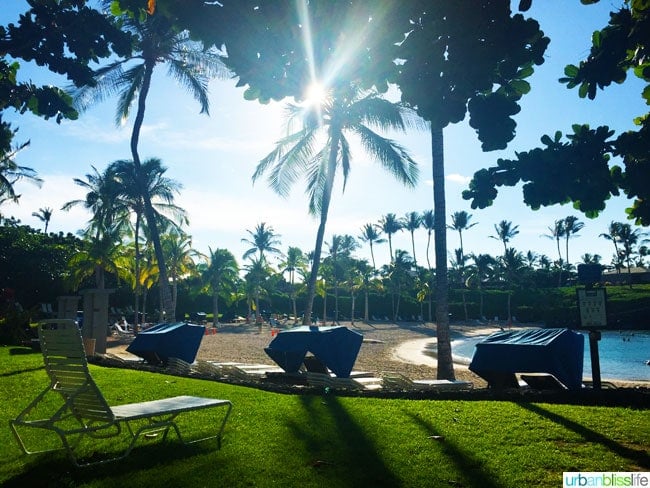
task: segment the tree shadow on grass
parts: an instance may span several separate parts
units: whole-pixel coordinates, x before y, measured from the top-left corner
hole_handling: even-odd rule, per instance
[[[497,488],[502,486],[497,475],[494,473],[487,471],[482,460],[476,458],[463,449],[460,445],[449,440],[440,429],[431,423],[425,420],[418,415],[411,412],[406,412],[413,422],[418,425],[425,431],[428,436],[440,436],[441,451],[448,460],[456,466],[458,472],[463,473],[464,478],[467,480],[470,486],[485,488]],[[457,482],[461,486],[467,486],[462,482]]]
[[[294,439],[302,443],[310,458],[306,463],[317,469],[322,469],[323,480],[328,486],[347,487],[369,486],[378,487],[391,487],[400,486],[400,481],[385,463],[376,445],[335,396],[320,397],[316,396],[301,396],[300,400],[310,419],[309,426],[290,420],[286,424],[292,432]]]
[[[619,456],[627,459],[638,464],[639,467],[646,469],[650,468],[650,455],[645,450],[639,450],[625,446],[618,442],[611,439],[600,433],[586,427],[574,421],[555,413],[549,411],[535,404],[527,403],[518,403],[519,406],[531,412],[548,419],[570,430],[583,437],[585,441],[592,443],[597,443],[602,445]]]

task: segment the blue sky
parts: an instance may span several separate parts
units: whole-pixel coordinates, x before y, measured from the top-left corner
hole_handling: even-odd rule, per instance
[[[252,185],[251,177],[258,161],[273,149],[275,141],[284,135],[281,103],[265,105],[243,100],[243,88],[235,88],[235,80],[212,82],[210,86],[211,116],[199,115],[199,105],[167,76],[165,67],[158,68],[149,97],[140,146],[141,158],[158,157],[168,169],[167,175],[184,185],[176,203],[188,211],[194,248],[207,254],[209,248],[229,248],[239,261],[248,246],[240,240],[260,222],[267,222],[280,236],[282,251],[293,245],[307,251],[313,249],[318,221],[307,214],[307,199],[299,183],[285,200],[270,190],[263,179]],[[476,135],[466,122],[445,128],[447,219],[453,211],[466,210],[478,224],[463,234],[465,252],[502,254],[502,243],[489,237],[495,234],[493,225],[504,219],[518,225],[520,233],[510,243],[521,252],[531,251],[557,258],[556,242],[543,236],[556,219],[576,214],[586,226],[570,243],[570,260],[576,264],[583,253],[600,254],[608,264],[614,247],[600,236],[612,220],[625,221],[624,208],[630,203],[623,197],[612,199],[599,219],[588,219],[568,205],[548,207],[534,212],[524,205],[520,187],[502,189],[493,207],[474,211],[461,195],[474,171],[494,164],[498,157],[512,158],[516,152],[539,146],[540,136],[558,131],[571,132],[572,123],[588,123],[593,127],[605,124],[618,131],[635,128],[631,119],[648,111],[640,94],[642,85],[636,78],[598,93],[595,102],[579,98],[576,90],[569,90],[557,82],[566,64],[579,62],[589,53],[591,33],[606,24],[609,11],[622,4],[618,1],[604,1],[592,6],[582,6],[578,0],[536,0],[528,15],[537,19],[551,40],[544,63],[529,80],[533,89],[523,100],[521,113],[516,117],[517,135],[506,150],[483,153]],[[5,114],[6,119],[20,128],[15,142],[31,140],[31,145],[16,158],[18,163],[36,170],[45,183],[41,187],[19,182],[20,205],[4,204],[1,213],[18,218],[24,223],[42,229],[42,223],[30,214],[45,206],[54,209],[49,231],[75,232],[83,227],[91,216],[80,207],[66,213],[59,209],[67,201],[84,197],[83,189],[73,183],[73,178],[83,178],[95,167],[101,171],[113,160],[130,159],[129,142],[132,120],[118,129],[113,123],[116,100],[111,99],[86,112],[76,121],[64,121],[61,125],[29,115]],[[419,132],[393,136],[408,148],[420,167],[420,183],[411,191],[399,185],[361,152],[353,147],[352,171],[343,195],[340,177],[334,192],[325,239],[329,243],[333,234],[359,235],[362,226],[392,212],[401,217],[411,210],[420,212],[433,206],[429,133]],[[15,20],[28,6],[21,0],[4,0],[0,21],[4,25]],[[25,66],[20,76],[38,83],[56,80],[46,70]],[[425,264],[426,230],[416,231],[416,256],[419,264]],[[410,233],[402,232],[393,237],[393,248],[411,251]],[[388,245],[377,245],[375,253],[378,266],[389,261]],[[448,231],[449,256],[459,244],[458,233]],[[369,258],[368,246],[362,246],[356,255]]]

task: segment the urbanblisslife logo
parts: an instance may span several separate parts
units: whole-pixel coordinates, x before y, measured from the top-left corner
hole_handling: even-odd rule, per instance
[[[565,472],[563,475],[563,488],[572,487],[650,487],[650,472]]]

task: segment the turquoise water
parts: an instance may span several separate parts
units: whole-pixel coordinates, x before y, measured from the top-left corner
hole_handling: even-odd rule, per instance
[[[645,363],[650,359],[650,331],[627,331],[603,331],[601,339],[598,344],[601,375],[602,379],[611,379],[635,381],[650,381],[650,366]],[[475,337],[467,339],[452,341],[452,348],[453,354],[469,361],[473,355],[476,343],[480,341],[485,337]],[[583,378],[591,378],[591,360],[588,333],[582,332],[585,338],[584,363]]]

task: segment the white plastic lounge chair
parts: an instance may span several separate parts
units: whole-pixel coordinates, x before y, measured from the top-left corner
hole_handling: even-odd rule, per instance
[[[128,338],[133,339],[134,335],[132,331],[118,323],[114,323],[111,327],[112,330],[115,336],[122,338]]]
[[[311,386],[343,390],[363,390],[361,391],[377,390],[382,388],[382,382],[381,378],[375,377],[357,377],[341,378],[322,373],[310,372],[306,372],[307,384]]]
[[[390,372],[382,373],[382,383],[386,389],[403,390],[425,390],[448,391],[458,391],[471,390],[473,386],[472,382],[443,380],[413,380],[400,373]]]
[[[23,451],[29,454],[65,449],[75,466],[88,466],[123,459],[129,454],[142,434],[163,433],[162,440],[166,439],[168,432],[173,429],[181,442],[187,444],[216,438],[219,449],[225,425],[232,408],[232,403],[227,400],[188,396],[182,396],[110,407],[90,375],[79,329],[73,320],[47,320],[39,324],[39,337],[46,370],[50,378],[50,385],[33,400],[10,424],[13,433]],[[184,440],[175,419],[182,413],[206,409],[214,407],[226,407],[225,414],[221,420],[205,427],[211,431],[207,436],[188,441]],[[88,438],[94,439],[116,437],[121,435],[126,436],[128,445],[123,453],[102,459],[81,462],[75,451],[81,441]],[[26,442],[28,427],[56,433],[61,441],[61,447],[30,450],[32,442]],[[40,435],[30,437],[43,441]]]

